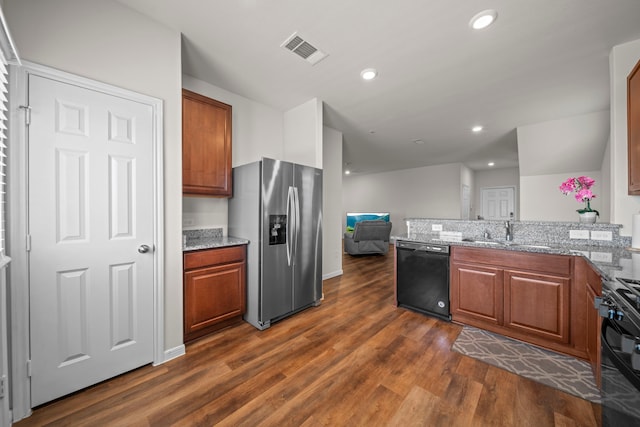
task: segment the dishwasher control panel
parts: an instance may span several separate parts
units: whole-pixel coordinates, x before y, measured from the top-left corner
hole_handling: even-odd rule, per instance
[[[427,243],[418,242],[402,241],[396,241],[396,247],[399,248],[411,250],[431,252],[447,253],[448,255],[450,249],[448,245],[439,245]]]

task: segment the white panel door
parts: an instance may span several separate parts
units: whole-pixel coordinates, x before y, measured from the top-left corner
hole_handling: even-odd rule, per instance
[[[487,220],[505,220],[514,219],[515,210],[514,212],[515,187],[494,187],[492,188],[484,188],[481,190],[482,212],[483,218]]]
[[[149,105],[32,74],[29,78],[29,104],[31,108],[31,123],[29,127],[29,231],[31,242],[29,257],[30,281],[30,324],[32,376],[31,381],[32,407],[151,362],[153,358],[153,126],[153,111]]]

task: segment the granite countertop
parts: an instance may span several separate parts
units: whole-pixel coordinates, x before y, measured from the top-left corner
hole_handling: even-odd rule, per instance
[[[183,250],[184,252],[233,246],[246,245],[250,242],[248,239],[230,236],[222,236],[222,228],[214,228],[210,229],[186,230],[183,231]]]
[[[640,280],[640,252],[624,247],[612,247],[574,244],[570,243],[558,244],[519,242],[512,242],[496,239],[488,239],[481,241],[472,241],[444,240],[440,238],[439,234],[423,233],[411,233],[391,237],[396,240],[408,241],[455,246],[465,246],[470,247],[550,254],[583,256],[600,272],[604,280],[611,280],[617,277],[622,277]]]
[[[248,244],[250,240],[229,236],[225,236],[221,237],[205,237],[188,239],[183,243],[183,252],[207,249],[218,248],[231,246],[244,245]]]

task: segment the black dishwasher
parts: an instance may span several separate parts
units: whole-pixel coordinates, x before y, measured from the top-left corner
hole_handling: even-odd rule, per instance
[[[451,320],[449,300],[449,246],[405,241],[396,241],[397,273],[396,281],[397,285],[396,293],[398,306],[407,308],[425,314],[449,321]]]

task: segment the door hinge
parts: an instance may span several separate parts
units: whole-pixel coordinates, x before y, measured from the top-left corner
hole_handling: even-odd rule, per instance
[[[21,105],[18,107],[25,110],[25,125],[28,126],[30,125],[31,121],[31,107],[29,106]]]
[[[32,364],[30,359],[28,359],[26,365],[27,371],[27,375],[28,377],[32,377]]]
[[[0,376],[0,399],[5,397],[6,380],[6,376],[4,374],[1,378]]]
[[[26,251],[29,252],[31,251],[31,237],[30,235],[26,235],[26,243],[25,241],[26,247]]]

